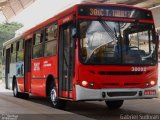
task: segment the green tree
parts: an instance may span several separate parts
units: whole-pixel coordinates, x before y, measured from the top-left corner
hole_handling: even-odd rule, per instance
[[[14,37],[15,35],[15,31],[16,31],[22,27],[24,26],[20,23],[14,22],[9,23],[7,22],[3,22],[5,23],[0,23],[0,79],[1,77],[1,67],[2,53],[2,48],[3,42],[4,42]]]
[[[20,23],[14,22],[9,23],[7,22],[3,22],[5,23],[0,23],[0,50],[2,50],[2,46],[3,42],[4,42],[14,37],[15,35],[15,31],[16,31],[22,27],[24,26]]]
[[[12,23],[4,22],[6,23],[1,23],[0,26],[0,43],[4,43],[3,42],[12,38],[15,36],[15,31],[16,31],[22,27],[24,26],[20,23],[14,22],[10,22]]]

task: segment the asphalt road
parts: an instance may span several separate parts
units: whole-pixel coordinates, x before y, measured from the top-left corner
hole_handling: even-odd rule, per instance
[[[31,97],[27,100],[13,97],[12,91],[3,89],[3,87],[0,83],[0,120],[95,120],[91,118],[90,118],[77,114],[67,111],[55,109],[51,107],[47,99],[43,98],[33,97]]]
[[[0,96],[0,109],[1,119],[7,117],[14,117],[14,118],[18,117],[18,120],[29,120],[27,119],[33,120],[37,120],[35,119],[42,120],[86,120],[94,119],[101,120],[118,120],[122,119],[129,120],[135,120],[139,119],[140,120],[151,120],[155,120],[160,119],[160,99],[156,99],[136,100],[126,100],[121,108],[122,109],[114,110],[109,110],[106,106],[104,102],[68,102],[66,109],[64,111],[51,108],[49,102],[44,98],[35,97],[31,97],[27,100],[20,99],[18,98],[14,98],[11,91],[2,91],[1,89]],[[2,119],[5,120],[7,119]]]

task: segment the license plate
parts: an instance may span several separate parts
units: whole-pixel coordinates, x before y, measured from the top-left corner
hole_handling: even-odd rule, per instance
[[[144,93],[144,95],[156,95],[156,90],[145,90]]]

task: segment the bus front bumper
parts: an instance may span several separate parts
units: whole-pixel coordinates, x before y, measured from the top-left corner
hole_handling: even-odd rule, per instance
[[[157,98],[158,96],[158,86],[156,86],[149,88],[141,89],[143,88],[123,88],[119,89],[121,88],[107,89],[91,89],[85,88],[79,85],[76,85],[76,101],[83,100],[85,101],[90,100],[117,100],[134,99],[142,99]]]

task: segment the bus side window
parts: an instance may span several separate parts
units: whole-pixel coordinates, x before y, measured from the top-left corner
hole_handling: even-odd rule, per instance
[[[23,44],[23,40],[21,40],[17,42],[17,62],[25,60],[24,59],[24,55]]]
[[[23,43],[23,39],[20,39],[17,43],[17,51],[16,49],[17,53],[16,51],[17,55],[17,59],[16,70],[16,77],[23,77],[24,75],[24,50]]]
[[[45,31],[45,36],[46,34],[45,39],[44,54],[45,57],[56,55],[56,51],[57,41],[57,28],[58,30],[57,24],[53,24],[49,26],[48,26]]]
[[[33,59],[39,58],[43,56],[43,51],[42,53],[43,49],[42,47],[43,39],[43,33],[44,32],[41,31],[37,32],[34,36],[33,49]]]
[[[12,44],[11,45],[11,63],[15,63],[16,61],[16,42]]]

